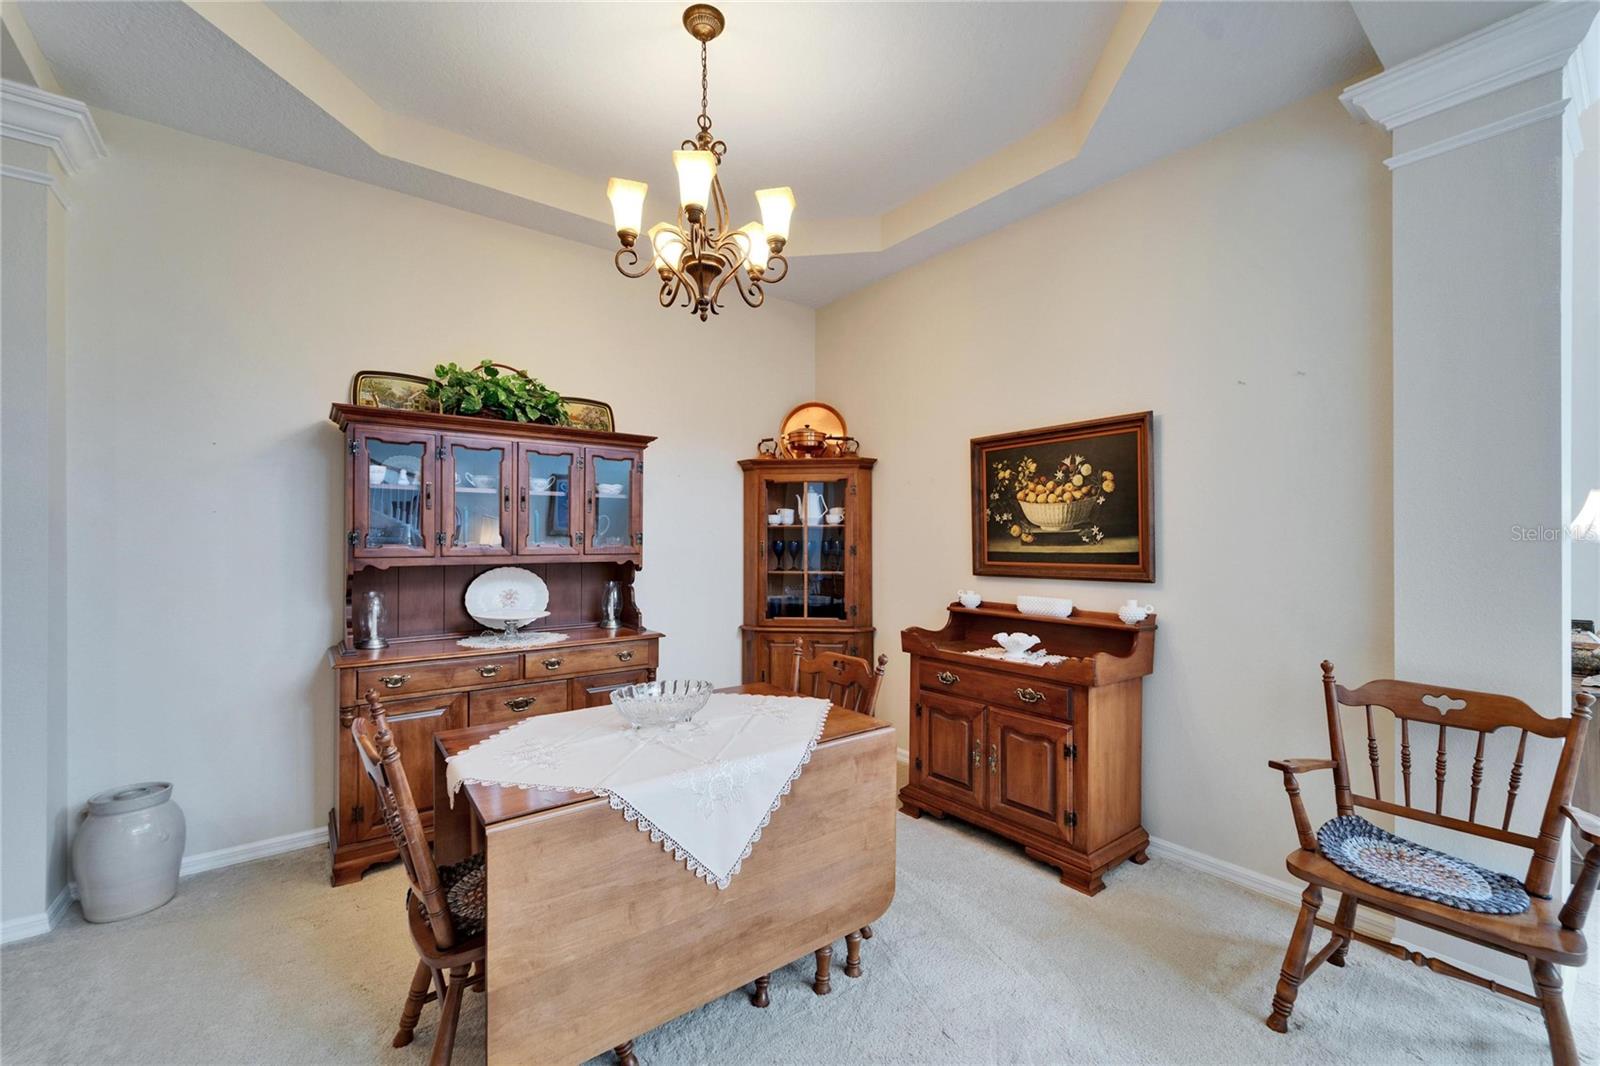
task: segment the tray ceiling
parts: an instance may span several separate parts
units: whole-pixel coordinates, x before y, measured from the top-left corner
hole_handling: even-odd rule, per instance
[[[1077,3],[725,4],[729,29],[710,48],[710,115],[730,149],[722,173],[736,215],[754,217],[753,188],[789,183],[799,202],[783,297],[819,307],[879,277],[1315,92],[1354,80],[1378,62],[1349,3],[1246,3]],[[668,154],[692,129],[698,103],[698,50],[679,24],[680,4],[24,2],[21,10],[66,93],[106,108],[602,247],[613,245],[603,184],[613,174],[650,181],[646,220],[665,216],[676,195]]]

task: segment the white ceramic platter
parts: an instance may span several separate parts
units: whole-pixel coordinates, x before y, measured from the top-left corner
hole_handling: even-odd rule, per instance
[[[549,590],[544,581],[531,571],[516,567],[500,567],[481,574],[471,582],[465,594],[465,606],[469,614],[478,622],[488,628],[499,629],[508,621],[524,625],[548,615]]]

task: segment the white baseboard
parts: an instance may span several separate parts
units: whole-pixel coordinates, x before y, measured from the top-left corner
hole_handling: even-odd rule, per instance
[[[7,944],[33,938],[50,932],[60,921],[73,901],[71,885],[62,888],[48,906],[45,912],[7,920],[0,924],[0,944]]]
[[[1150,841],[1150,853],[1204,872],[1249,890],[1299,909],[1304,886],[1290,881],[1277,879],[1243,867],[1153,836]],[[1393,928],[1389,921],[1373,912],[1357,911],[1357,931],[1385,940],[1393,938]]]
[[[1280,880],[1153,836],[1150,841],[1151,854],[1212,875],[1264,896],[1274,899],[1296,908],[1300,906],[1303,886],[1286,880]],[[1358,912],[1355,927],[1357,931],[1412,951],[1421,951],[1417,945],[1395,937],[1392,920],[1375,912],[1363,910]],[[1450,957],[1430,948],[1424,954],[1468,972],[1500,983],[1521,987],[1526,992],[1531,986],[1467,963]]]
[[[329,833],[325,825],[315,828],[235,846],[202,853],[188,854],[183,857],[180,868],[181,877],[235,865],[327,843]]]
[[[212,851],[185,855],[180,863],[180,878],[328,843],[326,826]],[[45,913],[25,916],[5,921],[0,927],[0,945],[43,935],[53,930],[77,896],[76,884],[69,882],[54,899]]]

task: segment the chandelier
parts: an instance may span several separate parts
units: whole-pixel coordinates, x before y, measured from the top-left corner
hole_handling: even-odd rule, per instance
[[[660,278],[659,303],[664,309],[682,305],[703,321],[718,313],[722,293],[731,283],[748,306],[759,307],[764,301],[764,285],[776,284],[788,275],[788,261],[783,254],[795,202],[788,186],[756,191],[762,220],[731,229],[728,207],[717,172],[727,145],[713,136],[707,111],[708,89],[707,44],[721,34],[726,21],[718,8],[698,3],[684,10],[683,25],[701,45],[702,93],[697,134],[672,153],[679,184],[679,205],[676,223],[661,222],[648,230],[650,260],[642,260],[637,247],[647,184],[613,177],[607,187],[620,246],[614,258],[618,270],[630,279],[654,273]]]

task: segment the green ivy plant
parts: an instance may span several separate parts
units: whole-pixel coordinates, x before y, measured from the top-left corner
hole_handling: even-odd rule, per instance
[[[427,396],[437,401],[442,413],[496,418],[527,423],[568,424],[568,418],[560,395],[522,371],[504,372],[489,359],[483,359],[477,367],[464,368],[453,362],[435,366],[435,380],[427,386]]]

